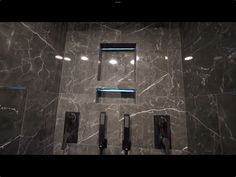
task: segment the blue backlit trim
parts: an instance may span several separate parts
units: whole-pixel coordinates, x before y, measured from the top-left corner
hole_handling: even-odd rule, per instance
[[[101,51],[134,51],[137,49],[135,48],[101,48]]]
[[[131,93],[135,93],[135,89],[121,89],[111,88],[113,89],[109,88],[97,88],[97,90],[96,88],[97,92],[122,92]]]
[[[10,86],[6,87],[6,88],[14,90],[25,90],[26,88],[27,87],[15,86]]]

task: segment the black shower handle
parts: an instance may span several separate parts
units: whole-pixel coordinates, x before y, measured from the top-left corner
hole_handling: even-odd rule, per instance
[[[106,121],[107,119],[106,112],[102,112],[100,113],[99,128],[99,138],[98,143],[100,151],[100,154],[103,154],[103,150],[106,148],[107,148],[106,130]]]
[[[128,114],[124,114],[124,126],[123,135],[124,135],[122,143],[122,148],[125,152],[125,153],[127,156],[128,152],[131,148],[130,133],[130,115]]]

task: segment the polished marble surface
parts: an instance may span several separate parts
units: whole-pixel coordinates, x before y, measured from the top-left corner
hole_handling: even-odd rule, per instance
[[[130,51],[126,52],[128,51],[117,52],[119,51],[114,52],[106,51],[104,53],[104,50],[101,54],[101,71],[98,70],[98,72],[102,72],[100,74],[100,80],[103,81],[111,81],[115,82],[119,80],[130,82],[135,82],[136,78],[135,73],[136,68],[135,65],[136,60],[135,57],[135,52]]]
[[[132,145],[130,154],[164,154],[163,152],[154,148],[154,134],[153,115],[158,114],[169,114],[171,121],[172,154],[235,154],[236,144],[235,120],[236,62],[236,25],[232,22],[185,22],[181,23],[157,22],[84,22],[68,23],[24,22],[0,22],[0,86],[24,87],[27,91],[27,96],[20,94],[11,103],[6,101],[6,94],[0,93],[0,114],[4,116],[0,121],[2,126],[8,126],[10,131],[0,138],[0,154],[98,154],[98,128],[100,112],[106,111],[108,117],[107,126],[108,147],[104,154],[122,154],[121,150],[123,133],[123,115],[129,113],[131,118],[131,137]],[[114,55],[104,55],[107,62],[107,69],[103,70],[102,80],[98,80],[98,68],[100,43],[136,43],[136,68],[129,61],[131,56],[126,53]],[[80,118],[78,136],[78,143],[68,145],[65,150],[61,150],[65,117],[67,111],[80,112]],[[96,103],[96,88],[120,88],[133,89],[137,91],[135,101],[109,99],[101,103]],[[110,58],[119,60],[118,64],[111,67]],[[14,110],[20,110],[20,116],[13,115]],[[11,125],[6,117],[14,119]],[[184,59],[191,56],[193,60]],[[126,57],[126,65],[122,60]]]
[[[236,77],[236,40],[236,24],[232,22],[197,22],[187,23],[182,23],[181,29],[182,39],[182,55],[185,98],[186,102],[187,124],[189,144],[189,149],[196,154],[235,154],[236,150],[235,147],[236,143],[235,139],[236,135],[234,131],[235,127],[234,118],[235,109],[233,105],[235,105]],[[192,56],[193,59],[187,61],[183,59],[188,56]]]
[[[54,55],[63,54],[65,38],[65,24],[61,23],[31,22],[0,22],[0,86],[8,86],[25,87],[27,90],[27,96],[24,111],[24,116],[22,125],[19,124],[21,131],[18,131],[20,138],[17,154],[48,154],[52,153],[52,149],[57,105],[59,85],[62,65],[62,61],[56,60]],[[15,141],[11,141],[9,145],[10,146]]]
[[[21,129],[23,120],[25,104],[27,94],[27,90],[25,88],[11,87],[0,87],[0,140],[0,154],[16,154],[18,153],[20,138],[22,137],[21,133]]]
[[[106,111],[108,118],[107,135],[109,147],[116,147],[121,149],[122,142],[123,120],[123,114],[128,113],[131,117],[131,139],[133,148],[141,148],[154,149],[154,135],[153,116],[156,114],[170,114],[171,120],[173,150],[181,150],[187,147],[187,138],[184,100],[180,37],[179,28],[177,23],[135,23],[119,22],[93,23],[70,23],[68,30],[65,51],[65,55],[72,59],[68,62],[64,61],[62,72],[55,136],[54,154],[62,154],[66,152],[61,151],[61,146],[63,133],[62,128],[64,125],[64,111],[79,111],[81,115],[78,142],[75,146],[87,145],[95,148],[97,146],[98,134],[98,124],[100,112]],[[122,72],[126,75],[111,72],[107,70],[104,75],[108,76],[113,73],[112,79],[108,79],[99,81],[97,79],[100,43],[136,43],[137,53],[138,59],[136,67],[136,82],[131,82],[126,79],[130,77],[131,72]],[[136,103],[130,104],[117,102],[109,103],[96,103],[96,88],[123,88],[136,89]],[[76,150],[73,153],[83,154],[87,150]],[[121,65],[116,65],[119,71],[126,69]],[[81,56],[86,56],[89,60],[82,60]],[[117,153],[111,151],[112,155]],[[95,149],[93,153],[98,153]]]

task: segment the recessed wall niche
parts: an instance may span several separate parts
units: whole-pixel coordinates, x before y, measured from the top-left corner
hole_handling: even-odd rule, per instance
[[[110,81],[119,82],[123,81],[128,82],[135,82],[136,80],[136,44],[134,43],[101,43],[100,45],[100,49],[98,65],[98,81]]]
[[[96,91],[96,101],[97,103],[114,104],[132,104],[136,103],[136,90],[134,89],[130,89],[112,88],[97,88]]]

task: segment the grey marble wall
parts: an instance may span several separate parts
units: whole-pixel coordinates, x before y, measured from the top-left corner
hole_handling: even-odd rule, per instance
[[[236,61],[236,27],[235,23],[181,23],[180,29],[178,23],[111,23],[91,23],[69,23],[68,33],[66,23],[13,23],[0,23],[0,84],[1,88],[0,113],[1,126],[0,131],[0,154],[7,154],[67,154],[98,154],[98,125],[100,112],[106,111],[108,118],[108,129],[107,133],[108,147],[104,154],[122,154],[121,148],[123,133],[123,114],[128,112],[131,116],[131,135],[132,146],[130,154],[163,154],[162,151],[154,149],[154,137],[153,114],[167,114],[171,115],[172,145],[172,154],[186,154],[187,146],[191,154],[235,154],[236,144],[235,118],[236,90]],[[134,77],[134,68],[130,67],[127,73],[121,76],[120,72],[124,66],[117,65],[118,72],[105,80],[97,81],[99,50],[100,43],[136,43],[138,59],[136,69],[136,82],[128,80]],[[127,102],[120,100],[113,102],[96,103],[96,89],[101,87],[116,88],[132,88],[137,89],[136,102]],[[66,111],[80,112],[80,119],[77,144],[69,144],[65,150],[61,150],[63,135],[65,115]],[[5,89],[10,86],[27,88],[26,90],[13,92]],[[54,59],[57,54],[69,57],[71,61]],[[81,60],[80,56],[88,56],[88,61]],[[193,56],[192,60],[187,61],[183,59],[188,56]],[[109,72],[105,72],[103,76],[109,76]],[[15,99],[6,99],[7,95]],[[18,114],[14,114],[14,110],[19,110]]]
[[[10,135],[6,142],[1,142],[0,146],[4,152],[9,153],[8,149],[3,149],[12,145],[17,136],[20,138],[18,147],[17,154],[48,154],[52,153],[54,131],[56,118],[56,112],[58,101],[59,86],[62,66],[62,62],[55,59],[55,55],[61,54],[62,56],[64,50],[66,25],[62,23],[41,23],[29,22],[25,23],[15,22],[10,22],[8,23],[0,23],[0,86],[4,86],[25,87],[27,91],[26,101],[23,111],[24,111],[24,116],[19,118],[20,124],[16,124],[17,134]],[[1,102],[1,105],[7,104],[7,102]],[[7,142],[9,146],[2,146],[6,144]],[[12,100],[12,102],[17,102],[17,100]],[[24,105],[22,101],[21,105]]]
[[[235,112],[236,98],[235,94],[236,88],[236,23],[224,22],[226,23],[202,23],[193,22],[191,23],[181,23],[182,46],[184,81],[187,117],[188,136],[189,150],[195,154],[236,154],[236,131]],[[187,56],[193,56],[193,60],[186,61],[183,59]]]
[[[187,146],[187,136],[183,82],[183,78],[181,54],[181,43],[178,23],[127,23],[119,22],[91,23],[70,23],[68,30],[65,48],[65,56],[71,58],[71,61],[63,61],[63,64],[58,105],[54,144],[54,154],[98,154],[98,125],[100,112],[106,111],[108,118],[108,128],[107,133],[108,145],[105,154],[122,154],[121,150],[123,130],[123,114],[128,112],[131,116],[131,142],[132,140],[131,154],[162,154],[162,152],[154,149],[154,135],[153,114],[169,114],[171,118],[172,140],[173,154],[179,154],[184,153]],[[116,80],[97,81],[99,51],[100,43],[136,43],[137,47],[137,55],[141,59],[137,61],[136,74],[136,82],[128,82],[124,79],[129,77],[130,72],[125,76]],[[128,104],[121,104],[115,103],[111,104],[101,103],[96,103],[96,89],[101,87],[124,88],[135,88],[137,92],[136,104],[132,103]],[[77,144],[69,144],[65,150],[61,150],[63,138],[63,131],[66,111],[80,112],[80,119]],[[79,58],[82,56],[87,56],[88,60],[84,61]]]
[[[7,87],[0,87],[0,140],[0,154],[17,154],[18,152],[21,135],[21,130],[24,113],[25,104],[27,92],[25,88]]]

